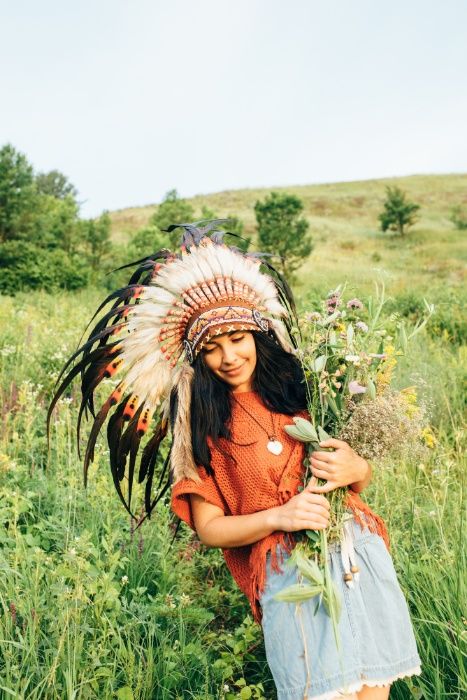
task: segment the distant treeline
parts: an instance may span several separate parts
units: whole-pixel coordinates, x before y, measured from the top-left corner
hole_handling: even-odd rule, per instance
[[[26,156],[8,144],[0,149],[0,292],[10,294],[27,289],[51,289],[62,288],[73,290],[94,284],[114,286],[115,280],[105,276],[115,267],[150,254],[162,248],[176,248],[180,239],[180,229],[169,233],[164,230],[174,223],[179,223],[201,219],[218,218],[218,213],[203,206],[201,213],[195,211],[191,203],[178,197],[176,190],[169,191],[146,226],[133,234],[126,245],[114,244],[111,239],[111,220],[107,211],[95,219],[81,219],[77,190],[65,175],[56,170],[45,173],[36,173]],[[263,202],[258,201],[255,207],[258,241],[261,250],[277,255],[277,265],[285,275],[290,276],[312,249],[307,220],[301,216],[303,205],[300,199],[292,195],[272,193]],[[252,240],[244,235],[244,223],[233,214],[224,228],[233,235],[228,242],[246,251]]]
[[[107,275],[112,269],[155,252],[162,248],[177,248],[180,238],[180,229],[167,233],[170,224],[217,218],[219,213],[204,207],[196,213],[191,203],[178,197],[176,190],[169,191],[145,227],[133,233],[126,244],[117,244],[111,241],[111,220],[107,211],[94,220],[81,218],[77,190],[65,175],[56,170],[37,174],[25,155],[8,143],[0,149],[0,293],[11,294],[27,289],[78,289],[91,284],[112,286],[125,280],[126,275]],[[303,215],[303,201],[293,194],[271,192],[264,200],[255,202],[256,229],[255,233],[259,250],[274,255],[273,264],[290,280],[313,248],[308,221]],[[380,229],[402,237],[416,221],[419,205],[408,200],[405,193],[397,187],[388,187],[379,220]],[[233,234],[228,243],[247,250],[252,239],[244,234],[244,224],[233,212],[225,229]],[[458,229],[467,228],[467,218],[458,207],[452,210],[451,220]]]
[[[56,170],[46,173],[35,173],[27,158],[9,144],[0,149],[0,292],[12,294],[21,289],[58,288],[78,289],[88,284],[98,277],[98,270],[110,249],[110,219],[107,213],[96,219],[80,219],[76,190],[65,175]]]

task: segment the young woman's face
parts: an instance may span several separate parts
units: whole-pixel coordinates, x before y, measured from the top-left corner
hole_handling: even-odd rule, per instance
[[[215,337],[202,350],[206,366],[218,377],[231,386],[233,392],[243,392],[252,390],[252,380],[256,364],[256,347],[252,333],[247,331],[235,331]]]

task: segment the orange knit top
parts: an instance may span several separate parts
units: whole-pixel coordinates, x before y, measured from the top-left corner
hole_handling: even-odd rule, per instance
[[[172,510],[195,530],[189,494],[199,494],[208,502],[220,507],[225,515],[244,515],[271,508],[284,503],[297,493],[303,478],[304,445],[288,436],[283,427],[293,423],[290,415],[271,413],[255,392],[236,393],[232,409],[231,440],[221,439],[217,447],[208,439],[214,475],[208,475],[203,467],[199,468],[201,484],[189,479],[181,480],[172,487]],[[289,533],[278,531],[250,545],[222,550],[228,568],[239,587],[249,600],[255,620],[260,621],[261,617],[260,596],[264,589],[266,569],[266,555],[270,553],[272,570],[280,571],[276,545],[281,544],[284,550],[290,552],[296,541]],[[357,494],[348,490],[348,505],[359,523],[382,536],[388,546],[386,527],[381,518],[373,513]],[[280,455],[275,455],[267,450],[268,437],[271,433],[275,434],[285,447]],[[260,426],[251,418],[247,411],[254,415]]]

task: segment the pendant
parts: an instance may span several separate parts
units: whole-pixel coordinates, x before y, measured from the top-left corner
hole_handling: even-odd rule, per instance
[[[272,454],[276,455],[280,455],[283,450],[283,445],[280,441],[276,440],[278,439],[270,438],[267,444],[267,448]]]

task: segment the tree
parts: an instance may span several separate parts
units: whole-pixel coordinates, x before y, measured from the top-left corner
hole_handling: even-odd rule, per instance
[[[454,206],[451,211],[450,220],[454,225],[457,230],[467,230],[467,215],[460,206]]]
[[[381,230],[384,232],[388,230],[397,231],[400,236],[404,235],[407,228],[413,225],[418,219],[416,212],[421,208],[418,204],[408,201],[404,191],[397,187],[390,188],[389,185],[386,189],[386,199],[384,203],[384,211],[378,216],[381,226]]]
[[[151,254],[163,248],[170,248],[171,245],[168,234],[160,231],[156,226],[150,225],[140,229],[132,236],[128,251],[130,259],[143,257]],[[180,230],[176,234],[180,236]]]
[[[42,194],[51,196],[61,200],[69,197],[76,199],[78,192],[74,186],[64,174],[57,170],[52,170],[46,173],[38,173],[35,179],[38,192]]]
[[[45,289],[49,291],[54,289],[61,288],[72,290],[83,288],[88,284],[88,269],[82,257],[76,256],[71,256],[61,249],[45,249],[26,240],[10,240],[0,245],[0,293],[14,295],[19,291],[30,289]]]
[[[169,191],[153,216],[151,217],[150,224],[157,227],[161,231],[168,228],[171,224],[191,222],[194,216],[194,210],[191,204],[185,200],[178,197],[176,189]],[[181,236],[181,230],[177,229],[168,234],[171,247],[178,247]]]
[[[303,203],[299,198],[293,195],[272,192],[264,201],[257,201],[255,205],[255,212],[257,223],[259,245],[262,251],[274,254],[280,257],[279,269],[286,278],[291,279],[295,270],[303,263],[303,259],[309,255],[313,247],[310,235],[307,233],[309,225],[306,219],[300,216],[303,209]]]
[[[78,251],[81,235],[79,215],[79,205],[70,195],[61,200],[49,195],[42,195],[37,197],[34,224],[31,228],[30,240],[39,245],[49,248],[60,248],[70,255]]]
[[[30,226],[33,212],[36,193],[33,170],[25,155],[17,151],[10,143],[0,148],[0,242],[25,237]]]
[[[106,258],[110,250],[111,245],[110,238],[111,220],[107,211],[104,211],[102,215],[96,219],[86,220],[81,222],[82,236],[82,241],[87,261],[95,278],[102,261]]]

